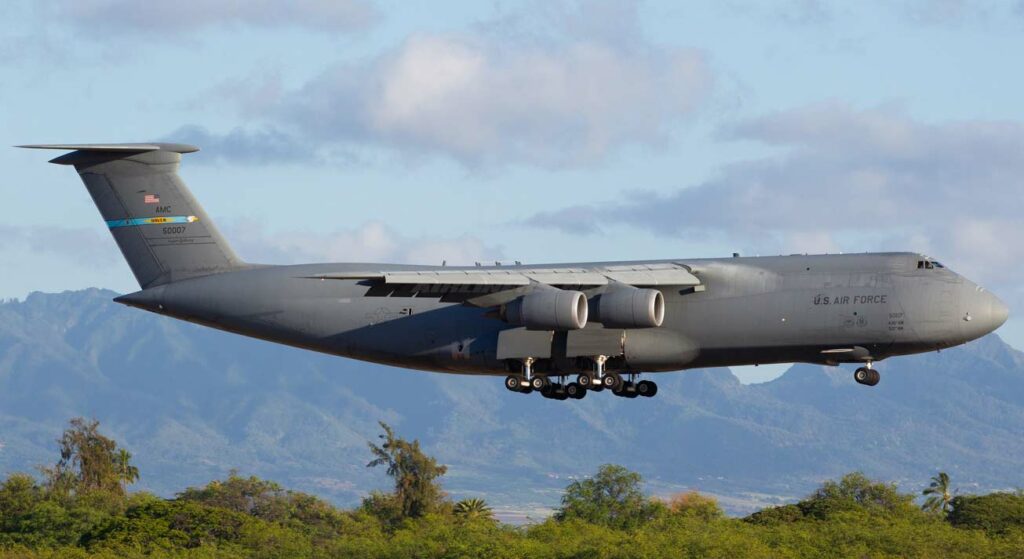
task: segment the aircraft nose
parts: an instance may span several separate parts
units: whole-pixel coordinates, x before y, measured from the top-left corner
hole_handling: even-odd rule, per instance
[[[1008,318],[1009,314],[1009,310],[1006,304],[997,297],[991,293],[988,293],[989,299],[989,318],[991,330],[995,330],[1004,324]]]
[[[1008,318],[1009,310],[1005,303],[993,294],[977,286],[973,286],[973,292],[967,300],[962,331],[968,339],[974,339],[985,335],[995,330],[1004,324]]]

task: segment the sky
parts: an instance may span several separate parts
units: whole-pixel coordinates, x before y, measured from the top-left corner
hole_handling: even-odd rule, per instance
[[[388,0],[181,0],[172,3],[125,0],[6,0],[0,36],[0,146],[35,143],[172,141],[197,144],[203,151],[184,157],[182,175],[242,258],[256,262],[352,261],[462,264],[519,260],[525,263],[903,250],[924,252],[995,292],[1011,306],[1011,319],[999,333],[1016,347],[1024,347],[1024,72],[1024,1],[909,0],[846,2],[817,0],[424,2]],[[67,168],[46,164],[48,153],[1,147],[0,298],[97,286],[127,292],[138,288],[80,182]],[[767,380],[781,369],[739,370],[744,381]]]

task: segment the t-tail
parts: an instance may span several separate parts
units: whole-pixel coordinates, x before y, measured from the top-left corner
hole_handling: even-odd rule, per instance
[[[140,285],[144,289],[184,279],[238,269],[245,265],[234,253],[177,173],[182,154],[198,151],[197,147],[181,144],[154,143],[142,144],[27,145],[24,148],[74,150],[52,160],[55,164],[74,165]]]

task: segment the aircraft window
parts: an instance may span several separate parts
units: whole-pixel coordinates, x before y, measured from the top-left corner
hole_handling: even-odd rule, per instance
[[[944,268],[945,266],[941,263],[937,261],[933,261],[934,266],[937,268]]]
[[[924,261],[918,261],[917,264],[917,268],[919,269],[923,269],[924,267]]]
[[[933,269],[933,263],[930,261],[925,261],[925,268],[928,269]]]

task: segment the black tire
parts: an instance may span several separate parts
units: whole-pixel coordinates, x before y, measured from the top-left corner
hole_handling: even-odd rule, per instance
[[[594,382],[594,384],[588,387],[588,391],[596,392],[600,392],[604,390],[606,390],[605,389],[604,385],[599,382]]]
[[[613,393],[617,396],[628,398],[633,398],[637,397],[637,392],[634,383],[627,381],[622,381],[621,385],[619,390],[614,390]]]
[[[640,396],[649,397],[653,397],[657,392],[657,386],[653,381],[644,380],[636,384],[636,393]]]
[[[565,400],[569,398],[564,386],[559,383],[552,383],[551,385],[550,392],[553,398],[557,400]]]
[[[869,385],[870,379],[871,377],[870,370],[865,367],[861,367],[856,369],[854,373],[854,378],[857,383],[864,385]]]
[[[880,373],[876,370],[870,370],[870,378],[867,386],[873,386],[877,385],[880,381]]]
[[[590,387],[594,385],[594,378],[590,374],[586,373],[582,373],[577,376],[576,381],[579,385],[589,389]]]
[[[547,378],[539,375],[536,375],[531,378],[530,383],[531,388],[538,391],[544,391],[550,384]]]
[[[522,391],[522,387],[520,383],[520,378],[514,375],[506,376],[505,383],[505,387],[509,390],[514,392],[518,392]]]
[[[614,392],[620,391],[624,384],[621,377],[615,373],[606,373],[602,378],[603,387],[610,389]]]
[[[577,400],[582,399],[586,396],[587,388],[583,385],[576,382],[573,382],[566,385],[565,390],[566,395],[569,397]]]

